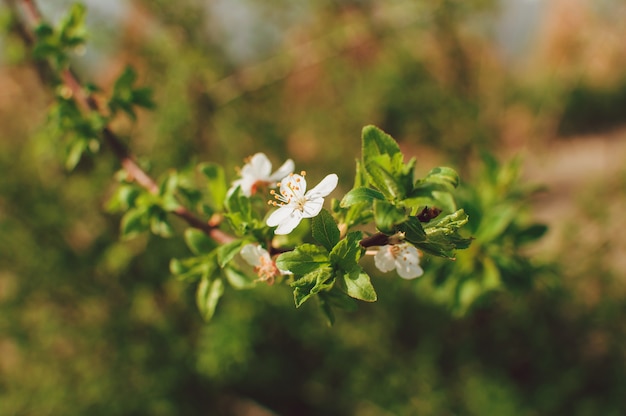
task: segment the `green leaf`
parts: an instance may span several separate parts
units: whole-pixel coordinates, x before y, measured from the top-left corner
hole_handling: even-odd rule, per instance
[[[357,266],[359,260],[363,249],[359,243],[362,238],[362,233],[359,231],[350,232],[350,233],[333,248],[329,256],[331,264],[344,271],[348,272]]]
[[[171,237],[174,233],[173,229],[167,217],[167,213],[160,208],[158,209],[152,209],[152,212],[150,216],[150,229],[153,234],[166,238]]]
[[[369,181],[390,200],[395,200],[404,197],[411,187],[411,180],[413,172],[414,160],[405,166],[403,163],[403,156],[398,145],[393,138],[374,126],[367,126],[363,129],[362,136],[362,168],[366,173]]]
[[[175,275],[180,275],[185,273],[189,271],[190,268],[186,266],[182,260],[173,258],[174,259],[171,259],[169,264],[170,272]]]
[[[458,233],[459,229],[465,225],[469,219],[466,213],[462,210],[459,210],[454,213],[427,224],[424,228],[427,237],[425,241],[411,241],[406,235],[405,238],[419,248],[433,255],[444,257],[453,258],[454,250],[459,249],[467,248],[473,239],[465,238]]]
[[[152,108],[155,106],[152,98],[152,92],[150,88],[143,87],[134,89],[133,85],[137,79],[137,75],[134,69],[130,66],[126,66],[124,70],[117,79],[114,85],[112,96],[109,102],[109,107],[112,113],[116,113],[118,109],[124,111],[131,119],[136,120],[136,115],[133,106],[138,106],[146,108]]]
[[[373,217],[372,205],[367,203],[358,203],[360,204],[355,204],[350,207],[345,214],[345,218],[344,219],[345,223],[349,228],[355,225],[366,224],[370,223],[372,221]]]
[[[281,254],[276,260],[276,263],[279,269],[292,272],[296,275],[305,275],[321,267],[325,267],[330,264],[328,252],[324,248],[309,244],[304,244],[297,247],[292,251]]]
[[[333,272],[330,267],[322,267],[316,269],[305,275],[301,278],[291,283],[291,286],[294,287],[294,299],[297,308],[312,296],[324,290],[329,290],[334,286]]]
[[[371,188],[365,187],[357,187],[348,192],[343,198],[341,202],[341,207],[345,208],[360,203],[367,203],[372,204],[374,200],[384,200],[384,195],[380,192]]]
[[[356,166],[354,185],[354,188],[365,187],[367,186],[367,175],[363,167],[363,165],[362,160],[357,159],[355,162]]]
[[[469,220],[468,216],[463,209],[461,209],[453,213],[445,216],[432,222],[427,224],[425,228],[426,233],[430,236],[433,233],[442,231],[445,233],[450,233],[455,232],[466,224]]]
[[[374,203],[374,217],[376,226],[382,233],[394,233],[396,225],[400,224],[406,221],[408,217],[408,214],[405,209],[393,205],[385,201],[376,200]]]
[[[515,237],[517,244],[521,245],[530,243],[535,241],[540,238],[548,231],[548,227],[543,224],[533,224],[524,228],[517,233]]]
[[[209,321],[214,314],[217,305],[220,298],[224,292],[224,284],[221,278],[213,279],[203,278],[198,286],[196,294],[196,302],[199,309],[200,313],[204,320]]]
[[[194,228],[187,228],[184,233],[184,239],[186,244],[193,253],[197,255],[207,254],[214,250],[217,246],[216,242],[212,239],[204,232]]]
[[[432,169],[424,179],[426,182],[437,183],[441,184],[448,188],[448,189],[452,190],[458,187],[460,181],[459,177],[457,173],[454,169],[447,167],[437,167]]]
[[[324,296],[320,293],[318,297],[320,307],[328,325],[329,326],[333,326],[335,321],[335,316],[330,303]]]
[[[363,127],[362,134],[362,153],[363,159],[366,163],[372,157],[384,154],[391,156],[400,153],[400,149],[396,142],[392,137],[376,127],[371,125]]]
[[[226,267],[223,269],[223,273],[226,278],[231,286],[235,289],[240,290],[250,289],[256,286],[255,281],[241,271],[232,267]]]
[[[153,92],[151,88],[147,87],[140,87],[142,88],[137,88],[133,90],[132,98],[132,102],[134,105],[148,109],[152,109],[157,106],[153,100]]]
[[[214,254],[209,256],[199,257],[195,257],[184,259],[172,259],[170,262],[170,271],[178,280],[188,282],[194,281],[203,278],[212,278],[217,269],[217,265]]]
[[[329,326],[333,325],[335,321],[335,316],[333,311],[333,307],[337,307],[344,310],[354,312],[358,307],[356,301],[345,293],[334,286],[331,290],[318,292],[318,298],[321,310],[324,315]]]
[[[83,4],[75,3],[71,7],[69,12],[61,22],[60,21],[59,30],[61,43],[66,47],[75,47],[80,44],[84,43],[86,34],[85,20],[86,14],[86,8]]]
[[[457,286],[455,296],[457,312],[458,314],[462,315],[467,312],[471,305],[480,297],[483,292],[480,283],[473,279],[467,278],[459,282]]]
[[[514,205],[507,205],[509,206],[500,207],[494,212],[488,214],[481,223],[481,226],[476,234],[477,238],[484,242],[488,242],[497,239],[517,217],[519,210],[518,206]]]
[[[87,145],[86,141],[79,139],[75,139],[71,144],[69,148],[68,155],[66,159],[65,166],[68,171],[71,171],[77,166],[81,159],[83,154],[87,150]]]
[[[362,140],[362,166],[367,175],[369,182],[381,192],[390,200],[395,200],[403,198],[412,188],[413,169],[415,164],[415,159],[412,159],[406,166],[403,162],[403,156],[398,145],[393,138],[374,126],[367,126],[363,129]]]
[[[242,192],[240,187],[238,187],[228,195],[225,204],[227,212],[225,216],[230,222],[233,228],[241,235],[245,235],[248,231],[250,227],[254,225],[255,221],[252,217],[252,207],[250,198],[247,198]]]
[[[423,206],[435,206],[446,212],[454,212],[457,208],[451,193],[452,193],[459,183],[459,178],[457,173],[453,169],[445,167],[438,167],[431,170],[426,177],[418,180],[414,185],[413,189],[407,196],[403,203],[404,206],[416,209]]]
[[[335,286],[332,290],[325,292],[320,292],[319,294],[320,298],[324,300],[331,305],[350,312],[356,311],[358,309],[358,305],[354,298],[350,297],[346,293]]]
[[[38,38],[44,38],[50,36],[54,33],[54,30],[49,24],[45,23],[40,23],[34,28],[34,32]]]
[[[415,217],[409,217],[409,219],[399,227],[399,230],[405,233],[405,239],[410,242],[415,243],[419,243],[424,241],[427,239],[426,234],[419,220]]]
[[[394,200],[404,198],[406,191],[398,180],[393,176],[391,169],[390,162],[384,163],[379,162],[385,162],[387,158],[380,158],[365,162],[364,167],[373,186],[377,188],[380,192],[384,194],[387,199]]]
[[[368,275],[362,270],[360,266],[357,266],[348,273],[341,274],[341,278],[346,290],[346,292],[350,297],[369,302],[373,302],[377,300],[377,295]]]
[[[149,229],[150,225],[148,210],[146,207],[141,207],[132,209],[126,212],[122,218],[120,226],[121,230],[121,237],[125,239],[131,238]]]
[[[207,183],[210,199],[210,203],[213,209],[217,211],[223,211],[223,206],[227,191],[227,184],[223,168],[219,165],[214,163],[204,163],[199,165],[199,170],[207,179]]]
[[[435,206],[446,212],[454,212],[456,209],[456,205],[449,189],[444,184],[425,182],[418,182],[413,190],[402,203],[405,206],[416,209],[425,206]]]
[[[225,244],[221,245],[217,250],[218,263],[221,268],[225,267],[227,263],[231,261],[234,256],[239,253],[240,249],[244,242],[244,240],[236,240]]]
[[[176,198],[176,193],[177,193],[180,181],[178,172],[175,171],[171,171],[163,178],[159,186],[159,206],[165,211],[171,212],[176,210],[181,207],[181,205]]]
[[[127,184],[120,184],[118,186],[106,205],[107,212],[119,212],[128,210],[130,207],[134,206],[134,203],[137,197],[140,193],[140,191],[135,185]]]
[[[484,291],[493,290],[499,288],[502,284],[501,279],[501,275],[500,271],[497,266],[491,258],[485,257],[482,264],[483,268],[482,285]]]
[[[339,241],[340,237],[340,232],[331,214],[326,209],[322,209],[319,215],[313,218],[311,228],[313,238],[328,250],[330,251]]]
[[[123,71],[117,79],[114,84],[113,90],[122,95],[127,94],[127,96],[119,97],[127,101],[130,99],[130,92],[134,83],[137,79],[137,75],[135,71],[131,66],[127,65]]]

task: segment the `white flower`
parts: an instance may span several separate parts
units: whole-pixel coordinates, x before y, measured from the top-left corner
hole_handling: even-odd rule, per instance
[[[396,269],[399,276],[405,279],[412,279],[420,276],[424,273],[422,268],[419,265],[420,259],[418,250],[412,245],[405,242],[400,244],[381,246],[374,258],[376,267],[383,272],[387,272]]]
[[[274,186],[278,180],[293,172],[294,168],[294,163],[290,158],[275,172],[271,174],[272,164],[264,153],[257,153],[248,159],[246,164],[241,168],[240,175],[241,177],[233,182],[231,187],[229,193],[233,192],[237,186],[240,186],[244,195],[248,197],[255,193],[258,187],[265,186]]]
[[[242,258],[249,264],[254,267],[254,270],[259,277],[259,281],[264,281],[271,285],[273,284],[276,277],[281,275],[290,274],[289,272],[280,270],[272,259],[268,251],[256,244],[246,244],[240,251]]]
[[[306,173],[301,171],[301,175],[295,174],[291,174],[285,178],[280,182],[280,193],[270,191],[277,201],[269,201],[270,205],[281,206],[266,219],[266,224],[271,227],[276,226],[275,234],[282,235],[289,234],[300,222],[304,218],[312,218],[319,214],[322,208],[324,198],[334,190],[338,182],[338,178],[336,174],[328,174],[317,186],[306,192],[307,185],[304,177]]]

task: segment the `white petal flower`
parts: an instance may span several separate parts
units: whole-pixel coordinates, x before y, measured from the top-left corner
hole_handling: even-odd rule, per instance
[[[401,244],[387,245],[381,247],[374,258],[376,267],[383,272],[387,272],[396,269],[399,276],[405,279],[412,279],[420,276],[424,273],[419,264],[420,262],[419,252],[413,245],[406,243]]]
[[[256,244],[246,244],[240,251],[242,258],[249,264],[254,267],[254,270],[259,277],[259,281],[264,281],[271,285],[273,284],[276,277],[281,275],[290,274],[289,272],[280,270],[272,259],[268,251]]]
[[[295,174],[291,174],[285,178],[280,183],[280,192],[271,191],[278,202],[274,201],[270,201],[270,205],[281,206],[269,216],[266,222],[269,227],[278,226],[274,234],[283,235],[289,234],[300,222],[304,218],[311,218],[317,216],[322,209],[324,198],[334,190],[338,182],[338,178],[336,174],[327,175],[319,184],[307,192],[306,191],[307,186],[304,171],[301,175]]]
[[[271,174],[272,164],[264,153],[257,153],[249,158],[246,163],[242,168],[240,172],[241,177],[233,182],[231,187],[229,193],[233,192],[237,186],[241,187],[243,194],[249,197],[256,192],[257,188],[263,186],[275,186],[276,182],[287,175],[293,172],[295,166],[293,161],[289,159],[275,172]]]

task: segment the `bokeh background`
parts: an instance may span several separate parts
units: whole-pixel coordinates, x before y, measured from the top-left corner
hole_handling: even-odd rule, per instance
[[[453,265],[425,262],[429,274],[411,283],[386,275],[375,279],[380,301],[340,315],[334,327],[327,327],[313,304],[295,310],[289,288],[263,286],[251,291],[227,291],[211,323],[203,323],[195,307],[193,286],[175,280],[168,271],[169,258],[189,256],[181,240],[143,236],[127,242],[119,239],[119,216],[104,209],[119,165],[109,151],[83,161],[72,174],[63,169],[63,140],[44,126],[52,92],[41,82],[18,35],[5,29],[0,45],[0,415],[622,415],[626,406],[626,240],[624,236],[626,201],[626,5],[620,0],[312,1],[94,0],[87,2],[90,38],[85,53],[73,59],[82,78],[108,91],[127,63],[135,66],[142,84],[153,87],[157,109],[140,113],[136,124],[121,118],[112,125],[154,175],[203,161],[222,162],[231,179],[244,157],[262,150],[277,164],[290,157],[314,179],[334,170],[342,178],[339,192],[350,189],[363,125],[375,124],[395,137],[408,157],[416,157],[421,175],[440,165],[451,165],[461,173],[466,201],[482,197],[482,210],[500,215],[499,198],[514,198],[514,217],[548,225],[549,232],[529,245],[511,247],[520,262],[499,277],[524,283],[492,288],[464,304],[434,283],[462,275]],[[493,248],[515,230],[501,229],[501,240],[477,241],[460,265],[479,257],[504,258]],[[499,168],[486,167],[485,151],[504,166],[520,155],[520,180],[498,177]],[[70,1],[40,1],[41,11],[54,23],[67,11]],[[477,279],[489,271],[472,269],[463,279]],[[10,9],[1,4],[0,17],[8,27]],[[541,192],[519,191],[541,185]]]

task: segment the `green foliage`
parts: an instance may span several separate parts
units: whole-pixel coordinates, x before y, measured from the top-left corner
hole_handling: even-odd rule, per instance
[[[126,113],[131,119],[136,120],[135,106],[149,109],[153,109],[155,105],[152,98],[152,89],[144,87],[136,88],[134,86],[138,76],[132,67],[127,66],[114,83],[112,94],[108,103],[109,109],[112,115],[116,114],[120,110]]]
[[[322,247],[310,244],[304,244],[295,248],[291,251],[282,254],[277,258],[276,263],[279,268],[283,270],[292,272],[297,276],[305,275],[319,268],[324,268],[330,264],[329,255],[328,251]]]
[[[459,182],[458,174],[452,169],[444,166],[432,169],[425,178],[413,180],[414,159],[404,165],[402,153],[391,137],[374,126],[368,126],[363,129],[362,142],[363,158],[360,166],[364,166],[365,178],[364,183],[348,192],[339,205],[347,210],[346,218],[350,216],[352,210],[356,209],[360,212],[372,212],[377,229],[390,236],[400,231],[407,240],[419,248],[433,255],[445,257],[453,257],[454,250],[468,247],[472,239],[460,235],[458,231],[468,222],[468,216],[461,210],[457,211],[453,193]],[[428,222],[425,231],[416,216],[424,207],[436,207],[449,215],[439,220]],[[363,216],[363,222],[370,218]]]
[[[203,163],[198,166],[199,171],[206,177],[207,181],[206,187],[208,196],[208,206],[210,207],[210,211],[215,212],[222,212],[224,202],[227,192],[227,185],[224,170],[220,165],[213,163]]]
[[[340,239],[340,232],[333,218],[329,212],[323,209],[318,216],[313,218],[311,228],[313,238],[327,250],[330,251],[336,246]]]
[[[219,298],[224,294],[224,284],[221,278],[211,279],[203,277],[199,284],[197,289],[196,302],[202,317],[207,321],[211,319],[215,311]]]
[[[100,138],[100,133],[107,122],[106,118],[94,112],[85,116],[80,110],[74,100],[58,95],[56,101],[50,108],[48,115],[48,123],[50,128],[58,138],[62,138],[67,143],[66,147],[65,166],[67,170],[72,170],[77,166],[84,154],[92,155],[97,153],[101,147]],[[63,94],[64,89],[59,87],[59,92]]]
[[[542,269],[541,265],[536,265],[525,255],[524,247],[542,237],[547,230],[545,225],[531,222],[524,216],[523,207],[530,196],[539,189],[530,187],[520,181],[520,159],[501,165],[491,155],[483,153],[483,168],[472,185],[464,187],[459,195],[459,201],[471,215],[472,220],[468,225],[473,237],[472,246],[465,252],[457,252],[454,270],[447,264],[441,263],[429,270],[435,277],[436,290],[446,302],[451,302],[452,310],[459,314],[464,314],[474,305],[496,291],[509,290],[517,292],[525,291],[533,287],[532,277]],[[459,241],[465,241],[455,233],[459,223],[467,224],[467,215],[460,211],[453,215],[445,217],[435,222],[439,225],[434,229],[425,228],[428,237],[435,241],[447,233],[443,246],[458,237]],[[427,247],[419,246],[426,251]]]
[[[65,69],[69,64],[69,52],[84,45],[86,38],[86,28],[85,23],[86,9],[84,5],[76,3],[72,6],[67,14],[59,23],[57,27],[53,27],[46,23],[39,24],[35,29],[37,41],[33,49],[34,57],[38,59],[49,59],[57,69]]]
[[[312,271],[304,275],[300,278],[296,280],[291,284],[294,289],[294,298],[296,307],[299,307],[312,296],[317,294],[321,291],[328,291],[333,287],[334,283],[332,268],[326,267],[316,267]]]
[[[244,242],[243,240],[234,240],[234,241],[224,244],[220,246],[216,249],[217,257],[219,266],[223,268],[228,264],[239,251],[241,247]]]

